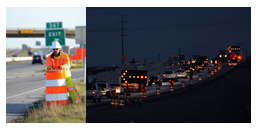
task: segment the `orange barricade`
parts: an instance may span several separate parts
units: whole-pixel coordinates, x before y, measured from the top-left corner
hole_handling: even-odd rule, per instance
[[[125,107],[125,98],[124,97],[120,97],[120,102],[119,107],[121,108]]]
[[[131,94],[130,93],[126,93],[128,94],[125,96],[127,96],[126,103],[127,104],[131,104],[130,98]]]
[[[217,68],[215,68],[214,71],[214,73],[217,73]]]
[[[142,99],[145,100],[147,99],[147,92],[146,91],[142,91],[141,94]]]
[[[193,85],[193,80],[190,80],[190,85]]]
[[[213,77],[214,73],[214,72],[215,71],[211,70],[211,74]]]
[[[156,96],[160,96],[160,88],[156,88]]]
[[[57,104],[57,105],[61,105],[65,106],[69,104],[68,102],[68,98],[67,91],[65,75],[65,71],[63,70],[55,69],[57,70],[47,70],[45,74],[46,76],[46,104],[47,106]]]
[[[111,103],[110,104],[113,108],[114,104],[114,100],[115,99],[111,98]]]
[[[182,89],[185,89],[185,81],[182,81]]]
[[[114,99],[114,107],[119,107],[119,100],[117,96],[115,96]]]
[[[199,75],[199,82],[202,82],[202,75]]]

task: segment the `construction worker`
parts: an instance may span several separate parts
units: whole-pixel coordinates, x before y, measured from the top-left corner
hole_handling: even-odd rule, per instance
[[[73,85],[70,69],[70,63],[69,56],[61,50],[61,46],[58,41],[54,41],[52,44],[51,49],[53,49],[53,52],[47,57],[46,66],[45,70],[53,70],[53,67],[65,70],[65,74],[67,90],[69,94],[69,95],[72,99],[74,104],[77,104],[81,102],[81,100],[74,84]]]

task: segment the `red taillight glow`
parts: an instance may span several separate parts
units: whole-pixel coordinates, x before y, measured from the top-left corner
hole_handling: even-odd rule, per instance
[[[120,89],[120,87],[116,87],[116,89]]]
[[[159,82],[159,79],[156,80]]]
[[[181,74],[185,74],[187,73],[183,73]]]
[[[106,91],[108,91],[108,88],[106,88]]]
[[[150,80],[147,81],[150,82]]]

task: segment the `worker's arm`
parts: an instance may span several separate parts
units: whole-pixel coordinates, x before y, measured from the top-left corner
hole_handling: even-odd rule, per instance
[[[46,59],[46,66],[45,70],[51,70],[52,68],[53,63],[52,65],[52,63],[51,56],[48,56]]]
[[[70,67],[70,62],[69,58],[67,54],[64,54],[63,58],[64,56],[63,60],[63,64],[62,67],[61,65],[62,69],[67,70],[69,70],[71,66]]]

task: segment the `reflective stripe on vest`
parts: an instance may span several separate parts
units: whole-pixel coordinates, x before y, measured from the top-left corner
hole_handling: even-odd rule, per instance
[[[74,91],[76,88],[74,85],[72,87],[68,88],[67,89],[68,92]]]
[[[72,102],[75,103],[80,103],[81,101],[81,99],[79,99],[75,101]]]

